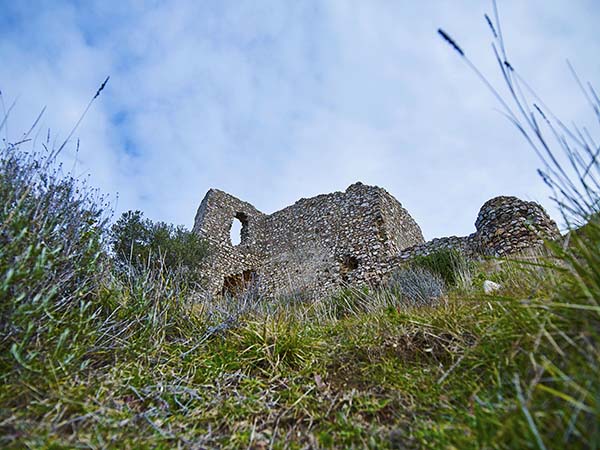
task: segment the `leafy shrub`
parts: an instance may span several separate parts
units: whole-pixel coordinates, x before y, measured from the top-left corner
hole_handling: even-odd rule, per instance
[[[400,294],[402,298],[412,305],[417,306],[433,306],[439,304],[440,300],[445,294],[446,288],[443,280],[440,276],[418,266],[410,266],[400,269],[393,273],[389,283],[390,288]]]
[[[367,287],[359,288],[354,288],[348,287],[338,291],[325,301],[320,303],[327,305],[322,311],[325,315],[331,318],[339,319],[350,316],[359,314],[368,310],[368,305],[365,303],[368,298],[369,290]]]
[[[116,261],[121,268],[132,266],[138,269],[150,266],[155,269],[159,269],[184,275],[185,281],[198,282],[202,276],[199,270],[200,263],[207,253],[207,245],[198,235],[180,226],[176,227],[162,222],[153,223],[150,219],[145,219],[140,211],[128,211],[123,214],[110,230],[110,240]]]
[[[123,279],[115,276],[115,266],[107,251],[108,223],[108,206],[103,197],[84,183],[64,174],[54,162],[51,152],[29,154],[21,151],[17,145],[5,144],[0,151],[0,384],[10,385],[26,373],[32,376],[42,373],[42,378],[30,383],[37,384],[40,390],[47,380],[47,371],[58,366],[63,374],[76,374],[93,363],[96,367],[113,359],[116,350],[146,349],[158,340],[177,336],[191,327],[199,328],[197,322],[190,317],[185,286],[176,275],[166,270],[140,267],[134,276]],[[188,233],[163,224],[152,227],[153,242],[168,242],[184,262],[188,243],[193,250],[197,240]],[[8,390],[0,392],[0,397],[16,395]]]

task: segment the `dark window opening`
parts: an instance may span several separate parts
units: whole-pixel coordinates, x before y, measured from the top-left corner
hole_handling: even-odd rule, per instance
[[[357,269],[359,265],[358,259],[355,256],[347,255],[342,258],[340,268],[340,272],[344,281],[348,281],[348,274],[353,271]]]
[[[239,295],[245,291],[256,279],[256,272],[252,270],[245,270],[241,273],[224,276],[224,282],[222,290],[222,295],[235,297]]]
[[[359,264],[359,263],[358,259],[354,256],[346,255],[342,260],[342,267],[348,271],[352,271],[358,268]]]

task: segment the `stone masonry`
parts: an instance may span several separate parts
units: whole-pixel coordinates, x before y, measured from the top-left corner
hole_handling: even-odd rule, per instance
[[[209,190],[198,209],[193,230],[208,242],[210,253],[204,264],[207,292],[211,295],[237,295],[254,282],[266,295],[290,295],[301,294],[307,298],[329,293],[346,285],[358,286],[376,284],[404,260],[416,255],[425,255],[442,248],[454,248],[470,256],[483,255],[507,255],[539,244],[546,238],[560,237],[556,225],[539,205],[512,197],[498,197],[485,203],[477,217],[475,234],[465,237],[451,237],[425,242],[419,226],[397,200],[382,188],[355,183],[343,191],[299,200],[295,204],[269,215],[264,214],[248,203],[216,189]],[[241,241],[237,246],[231,243],[230,232],[234,219],[241,222]]]
[[[475,223],[476,232],[466,237],[450,237],[440,238],[405,249],[398,255],[400,259],[409,259],[417,255],[423,256],[442,249],[455,249],[472,258],[484,256],[500,257],[517,253],[543,245],[544,240],[561,238],[557,225],[540,205],[534,202],[527,202],[514,197],[500,196],[487,201],[480,210]]]
[[[205,270],[208,290],[211,294],[234,293],[251,280],[258,281],[262,289],[269,293],[294,293],[301,292],[305,295],[318,294],[331,291],[345,283],[357,285],[378,281],[387,270],[386,261],[404,249],[424,242],[422,233],[418,225],[396,199],[383,189],[356,183],[347,188],[345,192],[337,192],[299,200],[293,205],[270,215],[263,214],[250,205],[222,191],[211,189],[202,201],[195,219],[194,231],[208,241],[211,254],[207,259]],[[233,246],[230,239],[231,223],[237,218],[242,223],[241,244]]]

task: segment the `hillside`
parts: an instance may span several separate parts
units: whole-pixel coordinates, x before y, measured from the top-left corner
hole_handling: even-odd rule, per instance
[[[297,297],[265,298],[250,288],[237,298],[207,301],[198,295],[196,279],[158,254],[146,253],[147,263],[123,265],[107,249],[108,233],[105,213],[89,190],[41,163],[40,155],[26,155],[13,146],[4,149],[0,161],[2,212],[1,281],[0,423],[2,447],[9,448],[444,448],[595,448],[598,444],[598,366],[600,231],[597,220],[572,236],[568,247],[551,244],[547,250],[517,258],[468,261],[455,252],[440,252],[408,262],[387,285],[377,289],[345,290],[310,302]],[[490,295],[482,292],[484,280],[499,282],[502,288]]]

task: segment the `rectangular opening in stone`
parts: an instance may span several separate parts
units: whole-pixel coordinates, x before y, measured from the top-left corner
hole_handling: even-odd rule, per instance
[[[241,273],[235,274],[225,276],[222,291],[222,295],[225,296],[226,295],[234,297],[239,295],[245,291],[256,279],[256,272],[253,270],[245,270]]]

